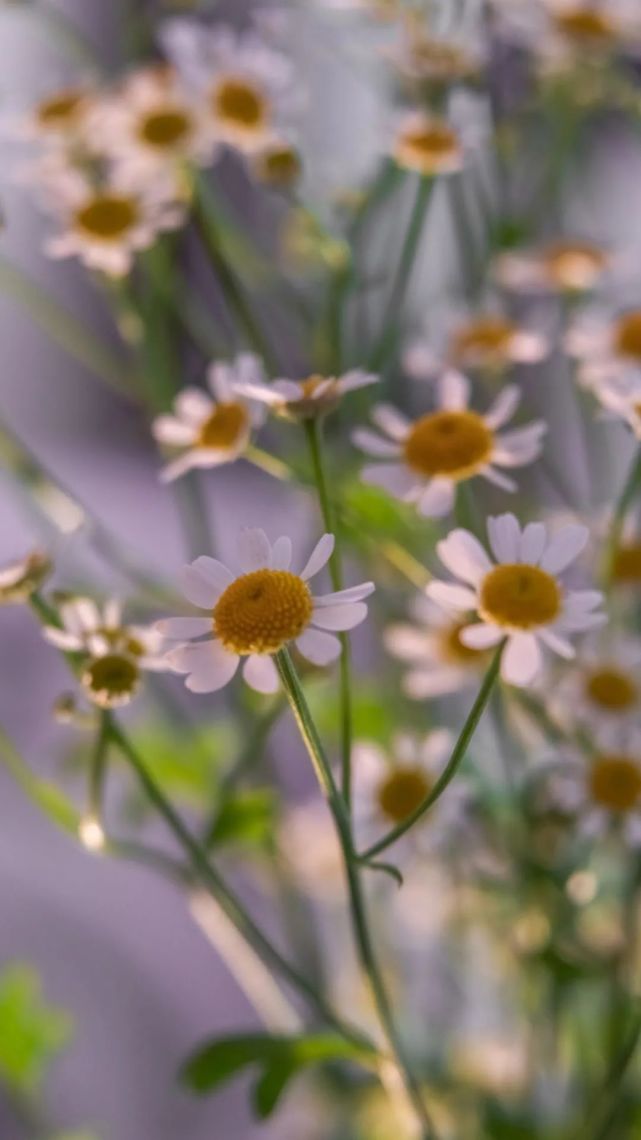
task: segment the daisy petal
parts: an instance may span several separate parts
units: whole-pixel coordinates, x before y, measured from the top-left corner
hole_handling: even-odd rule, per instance
[[[516,483],[510,478],[497,471],[495,467],[488,465],[479,470],[479,474],[483,476],[489,482],[507,492],[512,493],[516,491],[517,487]],[[492,457],[496,460],[496,455]]]
[[[464,587],[453,584],[438,581],[429,583],[426,588],[426,593],[433,601],[447,609],[461,610],[466,611],[475,609],[477,600],[474,592]]]
[[[179,418],[194,427],[199,427],[206,418],[211,414],[213,406],[211,398],[203,391],[193,386],[189,386],[181,391],[174,402],[174,407]]]
[[[516,385],[508,385],[501,392],[488,411],[483,417],[484,421],[490,429],[494,430],[500,427],[511,419],[521,399],[520,391]]]
[[[271,545],[264,531],[259,528],[243,528],[239,534],[238,543],[238,562],[242,572],[247,573],[266,567],[270,564],[271,552]]]
[[[540,561],[541,569],[553,574],[562,572],[571,562],[575,560],[585,547],[589,536],[588,528],[582,525],[577,524],[567,526],[552,538]]]
[[[446,538],[438,543],[436,549],[440,559],[450,572],[459,578],[474,585],[478,585],[484,575],[492,569],[492,565],[484,548],[475,536],[465,529],[459,528],[450,532]]]
[[[566,659],[570,660],[575,657],[575,651],[572,645],[562,636],[550,629],[543,627],[538,632],[541,639],[553,652]]]
[[[316,575],[326,564],[332,555],[335,544],[335,537],[331,534],[324,534],[314,548],[308,560],[300,574],[301,578],[306,581]]]
[[[277,692],[280,684],[276,667],[271,656],[264,655],[252,655],[248,657],[243,667],[243,678],[250,687],[259,693],[270,694]]]
[[[187,446],[193,443],[196,438],[196,432],[193,426],[171,415],[164,415],[156,418],[151,425],[152,434],[157,442],[175,446]]]
[[[68,631],[61,630],[56,627],[43,627],[42,633],[46,641],[57,648],[63,651],[76,651],[83,648],[83,641],[79,636]]]
[[[540,671],[542,664],[542,657],[540,647],[536,637],[530,633],[515,633],[510,636],[501,660],[501,676],[506,682],[519,686],[525,686],[531,683]]]
[[[504,632],[498,627],[483,623],[479,623],[467,627],[460,631],[459,637],[462,643],[470,648],[481,650],[495,646],[501,641],[504,636]]]
[[[383,640],[386,649],[399,659],[407,661],[422,661],[429,657],[429,635],[413,626],[404,624],[391,625],[384,631]]]
[[[470,385],[466,377],[454,370],[447,370],[440,379],[438,383],[438,401],[440,406],[445,409],[458,411],[466,409],[469,403]]]
[[[289,570],[291,564],[292,554],[292,543],[288,536],[281,536],[273,544],[271,553],[270,566],[272,569],[285,570]]]
[[[162,620],[156,623],[154,628],[166,638],[173,640],[190,640],[206,634],[211,634],[212,628],[211,618],[205,617],[176,617]]]
[[[397,458],[400,454],[400,448],[398,443],[384,439],[369,429],[365,428],[358,428],[352,434],[352,441],[354,445],[367,454],[379,458]]]
[[[331,634],[309,627],[295,642],[297,649],[310,662],[318,666],[324,666],[334,662],[341,654],[341,645],[340,640]]]
[[[453,482],[445,478],[433,478],[418,498],[417,505],[418,513],[424,517],[440,518],[450,513],[454,507],[455,491]]]
[[[339,603],[348,603],[361,601],[372,594],[376,588],[374,582],[366,582],[359,585],[337,591],[327,594],[318,596],[314,598],[314,608],[321,608]]]
[[[547,534],[545,525],[541,523],[530,523],[525,526],[521,536],[520,560],[525,563],[537,565],[545,547]]]
[[[199,466],[198,459],[195,452],[189,451],[184,454],[161,469],[159,477],[162,483],[166,483],[171,482],[185,474],[189,471]]]
[[[239,661],[238,656],[225,650],[218,641],[212,641],[184,646],[170,652],[165,659],[176,672],[189,674],[185,683],[187,688],[194,692],[200,693],[217,691],[230,681],[237,669]]]
[[[335,631],[345,631],[350,630],[365,620],[367,613],[367,606],[362,602],[333,605],[314,610],[311,620],[311,624],[320,629]]]
[[[411,426],[409,419],[400,411],[392,405],[387,403],[383,403],[376,406],[372,411],[371,416],[372,420],[377,427],[393,440],[399,443],[404,441],[408,434]]]
[[[402,681],[402,687],[404,691],[410,698],[419,700],[442,696],[458,691],[464,681],[464,675],[461,669],[454,667],[436,668],[428,670],[414,670],[405,675]]]
[[[221,591],[209,579],[204,576],[201,570],[192,566],[186,566],[181,571],[178,578],[180,587],[185,596],[192,604],[205,609],[212,609],[220,597]]]
[[[490,545],[498,563],[514,563],[519,561],[521,532],[518,522],[513,514],[507,513],[502,515],[488,518],[487,526]]]

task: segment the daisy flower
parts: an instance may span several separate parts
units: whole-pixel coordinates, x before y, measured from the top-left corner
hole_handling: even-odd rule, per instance
[[[428,34],[422,23],[410,17],[404,21],[400,42],[392,46],[386,53],[402,77],[420,85],[436,90],[462,83],[478,80],[484,62],[479,52],[462,43]]]
[[[249,168],[254,178],[264,185],[275,190],[287,190],[296,184],[300,179],[303,168],[301,156],[295,145],[286,139],[275,138],[250,157]]]
[[[173,414],[160,415],[152,422],[152,432],[157,442],[181,449],[181,454],[162,470],[161,479],[166,482],[178,478],[191,469],[213,467],[234,461],[246,451],[253,430],[262,424],[265,414],[263,405],[243,395],[243,390],[260,391],[266,386],[262,362],[253,354],[241,353],[231,363],[218,362],[211,365],[207,374],[207,382],[212,396],[195,387],[187,387],[174,399]]]
[[[641,371],[635,374],[631,373],[600,382],[594,390],[594,394],[603,407],[606,419],[622,419],[632,430],[637,438],[641,439]]]
[[[412,422],[391,405],[381,404],[373,410],[372,419],[384,436],[367,429],[357,429],[353,436],[354,444],[380,461],[365,467],[361,476],[365,482],[380,486],[401,500],[415,503],[420,514],[433,517],[443,517],[453,509],[457,484],[479,475],[508,492],[516,490],[515,482],[497,469],[522,466],[535,460],[541,452],[546,425],[542,420],[500,435],[496,431],[511,418],[520,400],[518,388],[512,384],[504,388],[488,412],[484,416],[469,408],[470,384],[465,377],[454,371],[447,371],[437,382],[437,409]]]
[[[218,140],[246,154],[255,153],[280,134],[300,102],[300,85],[296,82],[293,67],[284,55],[270,46],[256,31],[238,32],[228,27],[209,29],[194,21],[175,19],[166,25],[163,36],[164,49],[185,78],[185,82],[193,84],[204,104],[208,118]]]
[[[51,193],[50,202],[59,217],[61,232],[47,242],[45,249],[49,256],[55,258],[78,257],[89,269],[98,270],[112,277],[123,277],[130,271],[136,254],[154,244],[160,233],[177,228],[184,223],[185,206],[175,198],[175,185],[162,179],[137,181],[121,172],[112,171],[99,186],[80,170],[61,166],[55,173],[51,171],[48,189]]]
[[[444,696],[472,688],[477,690],[480,678],[489,664],[489,651],[465,646],[460,637],[461,632],[470,622],[457,611],[450,612],[433,602],[423,594],[418,594],[409,607],[412,623],[398,623],[388,626],[384,633],[384,644],[389,653],[409,666],[401,685],[409,697],[419,700]]]
[[[79,141],[84,143],[88,116],[94,105],[96,93],[89,85],[74,84],[50,92],[32,106],[27,114],[7,122],[7,130],[11,135],[31,141],[36,141],[47,146],[73,146]]]
[[[452,174],[462,170],[465,163],[465,149],[461,135],[444,117],[420,111],[410,111],[402,118],[397,128],[391,151],[394,160],[398,166],[426,177],[434,177],[438,175]]]
[[[516,364],[538,363],[550,352],[550,340],[540,333],[525,327],[498,311],[463,313],[450,310],[435,320],[428,336],[416,340],[404,353],[404,366],[408,374],[417,379],[431,378],[448,366],[500,372]]]
[[[618,635],[615,639],[598,639],[583,645],[576,663],[552,691],[550,705],[561,722],[590,726],[596,729],[606,724],[614,726],[639,715],[641,708],[641,640]]]
[[[64,652],[79,653],[86,656],[80,677],[82,687],[91,701],[102,708],[122,707],[130,701],[139,687],[142,671],[165,671],[167,667],[163,653],[163,638],[157,629],[151,627],[123,624],[121,603],[113,598],[101,607],[89,597],[76,597],[62,603],[59,610],[62,627],[43,626],[43,635],[49,643]]]
[[[600,284],[613,265],[613,258],[606,250],[592,242],[581,240],[559,240],[537,249],[515,250],[501,254],[494,262],[494,277],[504,289],[516,292],[570,294],[590,291]]]
[[[308,583],[327,563],[334,549],[334,537],[326,533],[319,541],[299,575],[291,571],[292,541],[283,535],[272,546],[262,529],[241,530],[238,543],[238,575],[213,558],[202,556],[183,570],[182,585],[189,602],[209,612],[204,616],[168,619],[157,625],[162,634],[173,641],[193,641],[171,651],[166,659],[175,671],[187,674],[186,687],[197,693],[212,692],[224,687],[234,676],[243,657],[243,679],[256,690],[267,694],[276,691],[280,682],[272,656],[293,641],[301,655],[317,666],[325,666],[338,658],[342,647],[334,631],[349,631],[364,620],[368,610],[363,600],[375,590],[371,581],[330,594],[314,596]]]
[[[27,601],[32,594],[39,589],[51,572],[53,567],[50,559],[42,550],[35,550],[30,552],[23,558],[5,564],[0,567],[0,605],[21,603]]]
[[[565,350],[578,361],[578,381],[596,391],[604,382],[619,382],[641,375],[641,308],[624,311],[617,315],[610,316],[600,307],[594,307],[585,311],[570,325],[565,340]]]
[[[351,392],[378,382],[378,375],[355,369],[339,377],[325,376],[314,374],[301,381],[296,381],[289,379],[278,379],[270,383],[240,383],[236,385],[236,390],[248,398],[263,402],[277,415],[294,420],[303,420],[312,419],[328,414],[337,408],[345,395]]]
[[[530,6],[504,3],[498,5],[508,28],[512,30],[516,39],[529,46],[539,58],[545,70],[555,71],[570,64],[583,64],[587,61],[607,58],[617,53],[629,53],[638,50],[641,43],[641,22],[629,0],[609,0],[607,5],[590,0],[539,0]]]
[[[567,635],[588,631],[604,624],[605,616],[595,611],[604,598],[597,590],[569,590],[562,581],[563,572],[579,555],[588,541],[589,528],[579,525],[568,525],[551,537],[543,523],[529,523],[522,530],[513,514],[488,518],[487,530],[494,563],[476,537],[464,529],[456,529],[437,545],[438,556],[449,571],[459,579],[459,583],[430,582],[426,588],[428,596],[447,609],[467,613],[474,610],[480,621],[465,627],[460,634],[462,643],[471,647],[486,649],[506,642],[501,661],[501,677],[511,684],[525,686],[534,682],[542,667],[541,643],[567,659],[575,655]]]
[[[599,734],[595,753],[589,757],[574,751],[566,753],[565,769],[558,772],[550,781],[550,795],[559,808],[576,817],[580,834],[592,838],[615,831],[633,848],[641,847],[641,733],[637,727],[628,725],[625,729],[610,729]]]

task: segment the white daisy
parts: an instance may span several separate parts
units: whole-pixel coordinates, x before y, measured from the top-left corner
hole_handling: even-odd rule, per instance
[[[437,37],[427,32],[423,23],[416,20],[408,19],[403,23],[400,41],[392,46],[386,54],[404,78],[423,86],[437,89],[478,79],[483,65],[483,58],[477,47],[452,39]]]
[[[248,168],[254,178],[268,188],[280,191],[288,190],[298,182],[303,170],[303,166],[301,154],[293,142],[286,138],[275,137],[253,154],[248,157]]]
[[[430,322],[429,334],[414,341],[405,352],[403,362],[407,374],[417,379],[432,378],[448,366],[501,372],[515,364],[532,364],[541,361],[550,351],[549,338],[512,320],[499,311],[474,312],[464,313],[450,308]]]
[[[371,417],[384,436],[367,429],[357,429],[353,435],[354,443],[364,451],[382,461],[364,467],[363,480],[382,487],[401,500],[416,503],[419,514],[441,518],[453,509],[457,484],[479,475],[507,491],[515,491],[516,483],[497,469],[518,467],[532,462],[540,455],[546,426],[542,420],[500,435],[496,433],[512,416],[520,400],[519,390],[515,385],[505,386],[488,412],[484,416],[469,408],[470,384],[465,377],[454,371],[447,371],[437,382],[437,409],[412,422],[391,405],[383,404],[374,409]]]
[[[239,32],[229,27],[207,28],[201,23],[184,19],[175,19],[167,23],[162,36],[165,49],[169,57],[184,76],[186,83],[194,86],[204,103],[208,117],[218,140],[246,154],[257,152],[282,132],[301,102],[300,84],[296,80],[293,67],[285,55],[274,49],[255,31]]]
[[[403,677],[402,686],[407,696],[419,700],[438,697],[469,689],[478,689],[479,681],[489,662],[489,650],[469,648],[461,642],[460,633],[470,622],[457,611],[450,612],[433,602],[423,594],[418,594],[409,607],[413,623],[398,623],[388,626],[384,633],[384,643],[387,650],[395,657],[407,664],[409,668]]]
[[[592,838],[614,831],[632,848],[641,847],[641,733],[638,727],[629,726],[599,733],[594,754],[588,757],[574,750],[565,752],[565,765],[550,778],[549,794],[556,806],[577,819],[579,834]]]
[[[334,631],[349,631],[364,620],[368,610],[363,600],[375,590],[372,582],[314,597],[307,582],[323,568],[333,553],[335,538],[327,533],[321,538],[300,574],[291,571],[292,541],[283,535],[272,546],[262,529],[241,530],[238,545],[239,574],[235,574],[220,562],[204,555],[183,570],[182,585],[189,602],[208,611],[207,616],[168,619],[157,625],[162,634],[171,640],[182,641],[203,638],[170,651],[166,660],[178,672],[188,674],[185,686],[195,692],[213,692],[225,686],[235,674],[241,658],[245,659],[242,675],[247,683],[259,692],[270,693],[278,688],[278,675],[272,656],[292,641],[304,658],[321,667],[336,660],[342,648]]]
[[[430,177],[455,173],[463,169],[465,162],[465,148],[462,136],[455,127],[444,117],[420,111],[412,111],[405,114],[398,123],[391,147],[391,153],[394,160],[399,167]]]
[[[628,310],[612,316],[602,307],[593,306],[577,317],[568,330],[565,340],[566,351],[578,361],[577,377],[580,383],[598,392],[599,387],[605,383],[624,383],[641,377],[641,308]]]
[[[211,396],[196,387],[187,387],[175,398],[173,414],[161,415],[153,421],[152,432],[157,442],[181,449],[181,454],[164,468],[161,474],[162,481],[172,481],[193,468],[213,467],[232,462],[246,451],[253,430],[261,425],[265,416],[263,404],[242,394],[244,390],[259,391],[266,387],[262,363],[254,354],[241,353],[231,363],[217,362],[211,365],[206,376]]]
[[[313,419],[335,410],[346,394],[378,382],[378,375],[355,369],[339,377],[314,374],[301,381],[296,381],[289,379],[278,379],[270,383],[237,383],[236,390],[248,398],[263,402],[277,415],[290,419],[297,420]]]
[[[14,137],[37,142],[47,147],[67,147],[85,144],[88,115],[94,104],[96,93],[90,84],[77,83],[48,92],[23,115],[6,117],[3,124],[6,128],[6,133]]]
[[[614,726],[639,717],[641,710],[641,640],[618,635],[613,638],[599,638],[583,644],[577,660],[551,691],[550,707],[558,721],[567,725],[587,726],[596,729],[608,724]]]
[[[40,550],[30,551],[25,557],[0,566],[0,605],[7,604],[15,604],[27,601],[30,596],[39,589],[51,572],[53,567],[50,559],[46,553]]]
[[[505,28],[535,53],[545,71],[555,72],[570,65],[585,65],[586,61],[598,61],[616,54],[626,54],[638,52],[641,42],[641,23],[638,12],[629,0],[609,0],[607,5],[590,0],[538,0],[528,5],[515,5],[504,0],[493,0],[505,22]]]
[[[460,640],[471,647],[485,649],[506,642],[501,662],[501,675],[506,682],[523,686],[531,684],[540,672],[542,664],[541,643],[563,657],[572,658],[575,652],[567,636],[598,627],[607,619],[595,611],[604,598],[599,591],[567,589],[560,576],[582,551],[589,537],[588,527],[570,524],[551,537],[543,523],[529,523],[522,530],[513,514],[488,518],[488,535],[495,562],[491,560],[481,543],[468,530],[456,529],[436,546],[442,562],[464,585],[432,581],[426,588],[429,596],[440,605],[465,613],[473,609],[481,620],[461,630]]]
[[[525,293],[556,293],[561,294],[587,292],[599,285],[614,265],[614,259],[610,253],[596,244],[586,240],[559,240],[537,249],[525,249],[506,252],[498,256],[494,263],[494,276],[498,283],[507,290]]]
[[[637,437],[641,440],[641,369],[637,374],[630,372],[624,375],[601,381],[594,390],[594,394],[604,409],[604,418],[623,420],[632,430]]]

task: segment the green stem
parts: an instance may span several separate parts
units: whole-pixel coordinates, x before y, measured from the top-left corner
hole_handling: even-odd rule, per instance
[[[638,447],[620,495],[615,506],[608,539],[606,569],[607,579],[611,580],[614,567],[614,560],[621,541],[626,515],[641,485],[641,447]]]
[[[414,205],[411,213],[396,272],[391,289],[386,312],[383,322],[383,331],[370,359],[369,368],[373,371],[377,371],[386,363],[390,348],[394,327],[403,304],[413,269],[433,184],[431,179],[419,177]]]
[[[317,779],[330,807],[342,853],[348,888],[352,924],[360,961],[370,986],[378,1014],[390,1051],[419,1126],[421,1140],[430,1140],[434,1133],[419,1087],[406,1057],[404,1046],[399,1037],[391,1005],[375,953],[366,912],[361,883],[358,861],[352,838],[350,822],[308,706],[297,674],[288,651],[282,648],[274,657],[294,717],[313,766]]]
[[[497,681],[504,644],[503,642],[496,651],[446,766],[430,791],[410,815],[360,855],[361,862],[367,862],[385,850],[411,829],[414,825],[438,800],[454,777],[465,755]]]
[[[327,479],[323,451],[323,436],[322,421],[319,417],[305,421],[305,427],[316,486],[324,525],[327,532],[335,535],[336,543],[329,564],[330,573],[333,589],[338,592],[343,586],[342,563],[340,548],[340,540]],[[352,701],[349,639],[344,632],[340,636],[341,646],[340,669],[340,711],[341,765],[341,786],[344,799],[349,809],[352,792],[351,756],[352,748]]]
[[[596,1120],[596,1125],[592,1130],[583,1124],[580,1131],[581,1138],[591,1140],[606,1140],[613,1135],[611,1130],[621,1101],[621,1088],[637,1049],[641,1035],[641,1009],[637,1006],[634,1015],[634,1019],[626,1038],[612,1063],[597,1103],[593,1107],[589,1119],[592,1123]]]
[[[85,823],[95,825],[104,835],[103,818],[103,797],[107,766],[107,758],[109,747],[109,728],[108,713],[101,713],[99,729],[89,771],[88,802],[88,814],[85,818]]]

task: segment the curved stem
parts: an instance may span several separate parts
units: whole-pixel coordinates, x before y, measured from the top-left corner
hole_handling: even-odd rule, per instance
[[[419,1130],[420,1140],[432,1140],[435,1134],[417,1081],[413,1074],[397,1030],[391,1005],[374,948],[366,912],[359,871],[358,860],[354,847],[349,819],[343,799],[339,792],[290,656],[285,648],[275,655],[276,664],[295,719],[315,771],[319,783],[332,813],[342,853],[348,888],[352,924],[359,958],[372,992],[381,1025],[408,1101],[412,1108]]]
[[[434,804],[444,792],[458,770],[488,702],[499,674],[500,663],[503,650],[503,642],[496,651],[446,766],[432,788],[415,810],[385,836],[371,846],[358,857],[363,862],[367,862],[388,848],[410,829]]]

